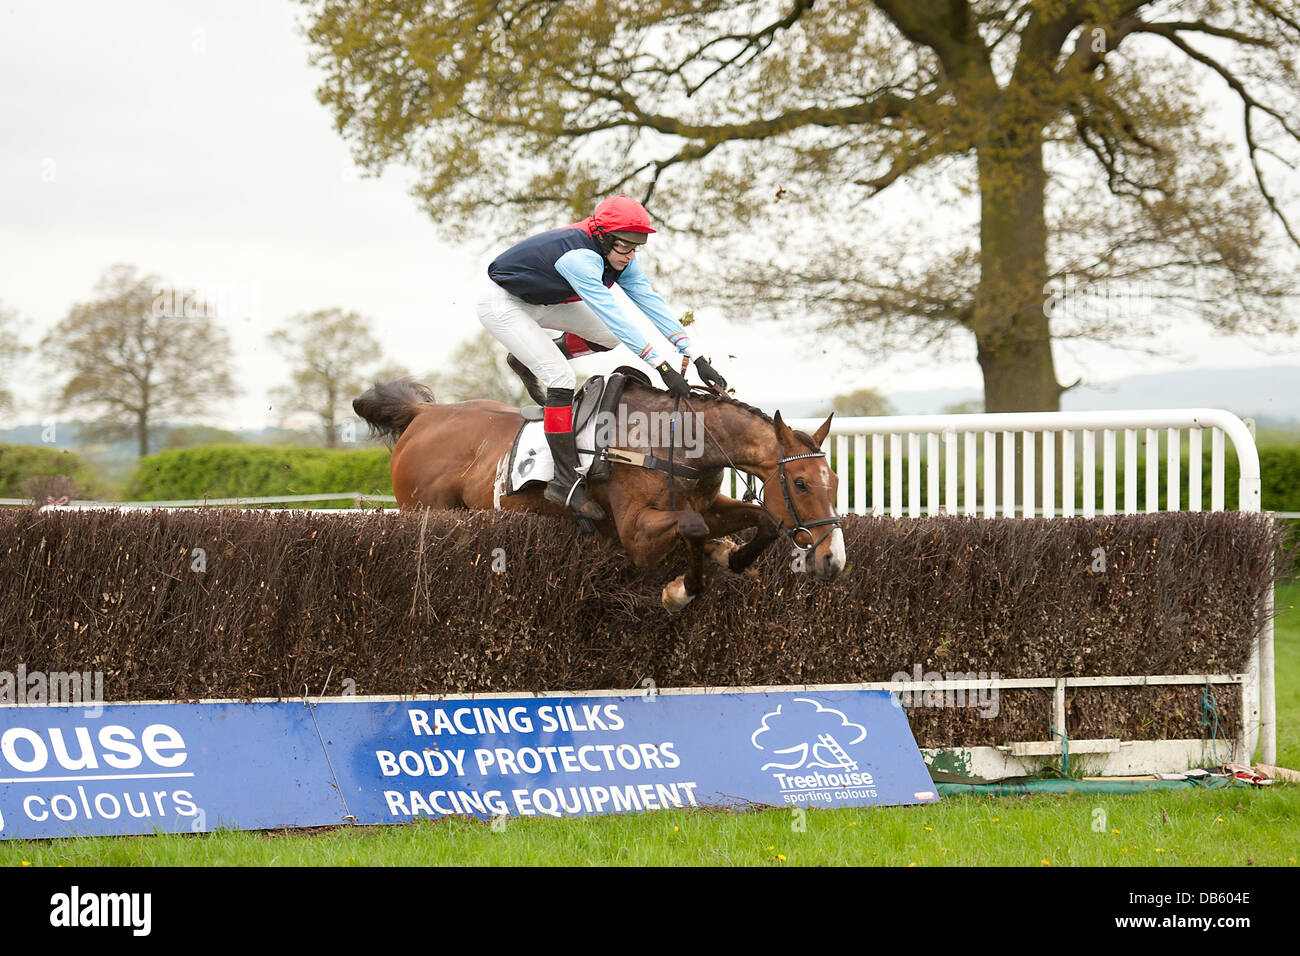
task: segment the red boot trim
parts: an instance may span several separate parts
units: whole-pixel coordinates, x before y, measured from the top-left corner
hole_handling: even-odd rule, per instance
[[[550,433],[572,432],[572,408],[569,404],[564,406],[546,406],[544,410],[544,433]]]

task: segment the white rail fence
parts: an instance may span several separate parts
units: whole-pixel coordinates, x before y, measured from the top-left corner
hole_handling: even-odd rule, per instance
[[[1202,454],[1208,429],[1210,453],[1209,510],[1225,508],[1225,438],[1231,440],[1241,468],[1236,507],[1242,510],[1260,510],[1260,463],[1251,432],[1237,416],[1219,409],[1174,410],[1064,413],[1018,413],[936,416],[859,417],[834,420],[824,448],[831,455],[839,481],[837,509],[842,513],[919,517],[944,513],[987,517],[1036,515],[1065,517],[1162,511],[1202,511],[1206,480]],[[788,423],[811,433],[822,421],[802,418]],[[1184,484],[1182,449],[1188,449]],[[1119,466],[1121,436],[1123,470]],[[1118,500],[1122,476],[1123,500]]]
[[[1259,456],[1251,432],[1240,418],[1222,409],[1186,409],[1053,413],[998,413],[973,415],[836,418],[824,445],[839,480],[837,511],[902,519],[943,514],[988,517],[1083,517],[1203,509],[1207,482],[1210,511],[1223,510],[1227,499],[1225,453],[1229,440],[1240,468],[1235,504],[1239,510],[1257,512],[1262,508]],[[1276,762],[1276,721],[1273,626],[1270,616],[1243,674],[1163,675],[1122,675],[1092,678],[1057,676],[1033,681],[1055,687],[1051,728],[1064,736],[1064,709],[1059,699],[1067,686],[1238,684],[1242,690],[1242,733],[1233,744],[1233,759],[1248,764],[1258,743],[1265,763]],[[1195,741],[1163,741],[1159,749],[1110,739],[1069,742],[1070,752],[1103,755],[1104,772],[1134,772],[1134,761],[1162,764],[1161,769],[1177,770],[1179,761],[1194,760]],[[1017,769],[1012,758],[1061,750],[1060,741],[1015,743],[996,748],[1001,754],[971,753],[969,763],[991,775]],[[910,682],[884,685],[902,691],[941,690],[950,682]],[[791,427],[811,433],[823,423],[819,419],[790,420]],[[987,686],[1014,689],[1028,685],[1016,680],[994,680]],[[1210,448],[1208,476],[1203,463],[1203,449]],[[744,489],[731,475],[733,494]],[[1133,750],[1129,760],[1121,756],[1125,746]],[[1273,592],[1266,597],[1271,612]]]
[[[839,480],[837,512],[904,519],[945,514],[984,517],[1065,517],[1224,509],[1227,499],[1225,453],[1230,441],[1240,469],[1235,504],[1240,511],[1261,510],[1260,466],[1254,439],[1242,419],[1224,410],[1195,408],[1168,410],[835,418],[824,446]],[[981,688],[1053,687],[1052,731],[1067,740],[1063,696],[1066,687],[1238,684],[1242,692],[1242,733],[1232,744],[1234,761],[1249,762],[1258,743],[1265,763],[1276,762],[1276,731],[1273,630],[1271,617],[1242,674],[1073,676],[981,681]],[[1123,773],[1154,769],[1177,770],[1195,763],[1198,740],[1148,742],[1105,740],[1068,740],[1069,752],[1102,757],[1100,772]],[[73,501],[69,506],[134,508],[286,504],[354,498],[354,509],[330,509],[321,513],[349,513],[369,502],[393,503],[394,497],[351,494],[116,503]],[[1028,769],[1019,759],[1060,751],[1062,742],[1053,740],[972,748],[962,756],[974,776],[993,776]],[[867,685],[919,692],[949,689],[949,680]],[[741,479],[728,471],[723,484],[737,497],[745,490]],[[812,433],[822,419],[794,419],[789,426]],[[1202,461],[1205,447],[1210,449],[1208,472]],[[25,504],[29,502],[0,499],[0,504]]]

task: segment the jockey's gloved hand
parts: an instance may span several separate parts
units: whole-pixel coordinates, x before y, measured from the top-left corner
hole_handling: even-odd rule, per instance
[[[727,386],[727,382],[709,363],[704,357],[699,357],[695,359],[695,365],[698,373],[701,379],[705,384],[725,390]]]
[[[690,393],[690,388],[686,380],[681,374],[671,367],[667,361],[663,361],[656,368],[664,382],[667,389],[671,394],[681,397],[688,397]]]

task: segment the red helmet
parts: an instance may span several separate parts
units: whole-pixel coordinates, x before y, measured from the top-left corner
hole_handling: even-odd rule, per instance
[[[656,231],[651,225],[650,216],[641,203],[625,195],[619,195],[602,200],[597,206],[593,214],[585,223],[590,234],[598,236],[608,233],[619,232],[628,232],[648,234]]]

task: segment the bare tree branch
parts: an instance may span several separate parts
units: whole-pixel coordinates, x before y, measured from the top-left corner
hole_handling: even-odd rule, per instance
[[[1271,210],[1293,243],[1300,249],[1300,236],[1293,228],[1267,184],[1258,160],[1259,146],[1254,132],[1252,112],[1257,110],[1274,119],[1291,138],[1300,144],[1300,130],[1293,126],[1291,120],[1279,111],[1259,102],[1246,88],[1243,82],[1225,66],[1212,57],[1193,47],[1182,38],[1174,26],[1162,23],[1144,23],[1137,31],[1159,35],[1192,59],[1210,68],[1224,80],[1242,102],[1244,132],[1248,154],[1259,190]]]

